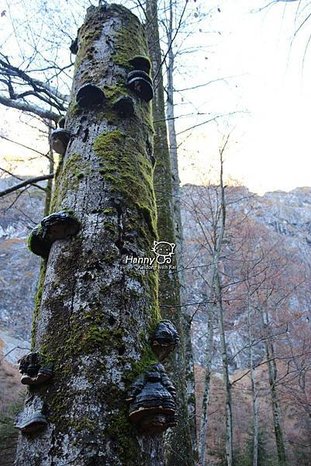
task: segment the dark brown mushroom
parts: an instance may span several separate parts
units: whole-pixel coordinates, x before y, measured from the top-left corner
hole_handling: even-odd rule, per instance
[[[179,337],[176,329],[170,320],[161,320],[158,324],[150,338],[150,343],[153,351],[161,362],[176,348],[179,341]]]
[[[44,238],[43,237],[43,230],[41,225],[39,225],[33,229],[28,238],[28,247],[32,253],[46,259],[48,257],[50,250],[51,246],[51,242]]]
[[[105,100],[105,96],[103,91],[97,86],[93,84],[84,84],[78,91],[76,97],[77,104],[82,108],[90,108],[98,105],[102,105]]]
[[[70,47],[69,47],[72,54],[76,55],[78,51],[78,37],[77,37],[73,40],[72,41]]]
[[[22,375],[21,376],[21,383],[25,385],[39,385],[44,383],[51,379],[53,375],[53,364],[44,362],[44,358],[41,354],[37,352],[33,352],[26,355],[22,357],[19,361],[19,371]]]
[[[66,120],[64,116],[61,116],[58,121],[57,124],[58,127],[60,128],[64,128],[65,126],[65,124]]]
[[[81,227],[80,223],[76,217],[72,213],[65,211],[60,211],[62,212],[54,213],[42,219],[41,224],[34,228],[29,237],[28,242],[28,247],[33,253],[46,259],[48,256],[53,242],[57,240],[62,240],[67,239],[78,233]]]
[[[76,217],[71,213],[67,211],[59,211],[61,212],[54,213],[42,219],[41,223],[43,232],[43,238],[52,243],[57,240],[62,240],[67,239],[77,234],[81,227],[80,223]]]
[[[65,154],[68,144],[70,140],[71,136],[70,132],[62,128],[58,128],[54,130],[53,130],[51,134],[51,142],[53,150],[57,153],[63,156]]]
[[[150,61],[147,57],[143,56],[136,56],[129,60],[129,62],[133,67],[136,71],[137,70],[143,71],[148,74],[150,73],[151,65]]]
[[[44,429],[48,423],[48,422],[44,413],[45,410],[43,402],[37,397],[31,397],[26,401],[25,406],[22,412],[17,415],[15,423],[15,427],[25,434],[30,434],[35,433]]]
[[[115,101],[113,105],[114,108],[118,113],[121,117],[129,117],[133,115],[134,113],[134,102],[132,98],[128,96],[122,96]]]
[[[155,364],[146,371],[144,375],[139,377],[134,383],[131,390],[129,399],[130,403],[129,412],[129,418],[131,422],[135,424],[138,430],[143,433],[151,434],[165,431],[167,428],[176,424],[176,412],[175,389],[169,380],[162,364]]]
[[[136,70],[129,73],[127,79],[127,87],[130,89],[143,100],[149,102],[153,97],[153,88],[152,81],[148,74],[143,71]]]

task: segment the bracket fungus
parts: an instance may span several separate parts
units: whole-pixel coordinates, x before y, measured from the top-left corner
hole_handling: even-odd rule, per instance
[[[66,130],[62,128],[58,128],[54,130],[53,130],[51,134],[51,142],[53,150],[57,153],[63,156],[65,153],[69,142],[71,137],[71,133]]]
[[[29,236],[28,245],[30,250],[35,254],[44,258],[48,257],[51,246],[54,241],[68,239],[77,234],[81,227],[80,223],[76,217],[72,213],[65,211],[51,214],[48,216],[42,219],[41,224],[36,227]]]
[[[168,428],[176,425],[176,392],[174,387],[168,377],[162,364],[157,363],[152,366],[142,375],[137,378],[132,385],[128,399],[130,403],[129,410],[129,418],[132,423],[135,424],[139,432],[147,434],[151,434],[163,432]]]
[[[129,73],[127,77],[127,87],[135,93],[142,99],[148,102],[153,98],[153,88],[152,81],[149,75],[144,71],[138,70],[134,70]]]
[[[158,324],[150,338],[150,343],[153,351],[161,362],[176,348],[179,341],[178,333],[175,327],[170,320],[161,320]]]
[[[17,415],[15,423],[15,427],[25,434],[30,434],[38,432],[44,429],[48,423],[48,422],[44,413],[45,409],[44,403],[37,397],[30,397],[26,402],[23,411]]]
[[[76,37],[71,43],[69,48],[71,53],[74,55],[76,55],[78,51],[78,37]]]
[[[77,92],[76,99],[77,103],[80,108],[90,108],[98,105],[102,105],[105,100],[105,95],[103,91],[97,86],[93,84],[88,83],[80,87],[80,88]]]
[[[26,355],[22,357],[19,361],[19,371],[21,374],[21,383],[25,385],[39,385],[44,383],[52,378],[53,374],[53,365],[50,363],[45,365],[43,356],[39,352],[34,352]]]
[[[115,101],[113,105],[114,108],[121,117],[129,117],[133,115],[134,113],[134,102],[132,98],[128,96],[122,96]]]
[[[29,236],[28,241],[28,246],[31,252],[45,259],[48,257],[51,246],[51,243],[42,236],[43,234],[42,226],[38,224],[32,231]]]
[[[143,71],[148,74],[150,73],[151,65],[150,61],[147,57],[143,56],[136,56],[129,60],[130,65],[132,65],[135,70],[138,70]]]
[[[43,236],[51,242],[58,240],[67,239],[77,234],[81,227],[80,223],[76,217],[71,213],[67,211],[61,211],[59,212],[50,214],[50,215],[42,219],[41,223],[43,230]]]
[[[58,127],[60,128],[64,128],[65,126],[66,119],[65,116],[61,116],[58,121],[57,124]]]

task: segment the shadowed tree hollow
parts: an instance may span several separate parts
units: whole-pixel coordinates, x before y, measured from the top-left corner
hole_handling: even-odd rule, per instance
[[[75,71],[70,104],[63,129],[56,130],[53,142],[67,145],[57,173],[50,212],[62,212],[62,218],[69,217],[79,222],[79,232],[65,240],[51,241],[55,228],[55,216],[41,225],[36,232],[44,247],[48,246],[42,268],[33,325],[32,353],[40,353],[42,367],[35,377],[24,368],[24,380],[29,386],[28,396],[17,426],[22,430],[17,449],[16,466],[73,465],[77,466],[104,465],[164,465],[163,422],[174,426],[174,388],[151,348],[150,338],[160,319],[158,304],[158,269],[138,267],[133,259],[150,258],[153,244],[157,237],[157,216],[153,185],[153,127],[150,101],[152,94],[147,46],[143,28],[136,17],[120,5],[89,7],[83,26],[78,31]],[[148,381],[154,392],[149,401],[162,393],[162,414],[158,415],[149,409],[152,419],[144,418],[139,429],[129,421],[129,402]],[[52,366],[54,375],[47,382],[44,378]],[[131,387],[137,377],[145,374],[145,379],[140,379]],[[34,246],[36,236],[32,236],[30,247]],[[37,383],[40,377],[44,383]]]

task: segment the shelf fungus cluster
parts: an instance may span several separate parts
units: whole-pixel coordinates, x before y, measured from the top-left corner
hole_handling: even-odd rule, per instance
[[[97,86],[91,83],[87,83],[80,87],[77,93],[76,98],[77,103],[80,108],[91,108],[95,106],[101,105],[105,102],[106,98],[104,92]]]
[[[19,361],[19,371],[21,374],[21,383],[33,387],[33,391],[39,386],[49,381],[53,376],[53,363],[46,363],[42,354],[34,351],[23,356]],[[45,413],[46,413],[46,408],[40,397],[32,392],[30,396],[26,400],[24,408],[16,417],[15,427],[25,434],[32,434],[43,430],[48,423]]]
[[[127,87],[130,89],[144,101],[149,102],[153,97],[153,84],[152,80],[150,76],[150,61],[146,57],[140,56],[136,56],[128,62],[133,66],[134,70],[129,73],[127,77]]]
[[[150,338],[151,347],[153,351],[160,361],[163,361],[173,351],[174,351],[179,341],[179,337],[176,329],[172,323],[168,320],[160,321]]]
[[[161,433],[170,427],[176,426],[176,391],[165,370],[160,362],[151,366],[133,382],[128,396],[129,406],[129,419],[137,428],[140,433],[149,434]],[[151,348],[161,362],[162,361],[173,351],[178,343],[179,339],[177,331],[172,323],[168,320],[164,320],[159,322],[150,339]]]
[[[22,412],[17,415],[15,423],[15,427],[25,434],[33,434],[37,432],[41,431],[47,426],[48,422],[45,413],[46,409],[44,404],[41,399],[37,396],[32,395],[26,400],[24,408]]]
[[[51,136],[51,141],[52,149],[57,153],[63,156],[64,156],[65,153],[72,134],[63,128],[60,127],[52,131]]]
[[[174,387],[168,377],[162,364],[159,363],[152,366],[142,375],[137,378],[132,385],[128,398],[130,403],[129,410],[129,419],[137,428],[140,433],[149,434],[159,433],[164,431],[168,428],[176,425],[176,392]]]
[[[57,213],[54,213],[42,219],[41,223],[33,229],[29,237],[28,244],[29,248],[33,253],[46,259],[48,256],[53,242],[57,240],[65,240],[77,234],[81,226],[79,220],[71,213],[66,211],[62,211]]]
[[[40,353],[36,352],[32,352],[22,357],[19,361],[19,371],[21,374],[21,383],[25,385],[40,385],[46,382],[52,378],[53,372],[53,365],[50,363],[45,363],[43,357]]]

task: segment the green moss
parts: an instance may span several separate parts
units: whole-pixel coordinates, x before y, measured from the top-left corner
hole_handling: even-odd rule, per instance
[[[130,423],[128,419],[128,407],[124,402],[122,407],[121,406],[116,414],[110,419],[109,426],[107,430],[108,434],[113,440],[117,439],[118,443],[121,448],[120,454],[120,458],[124,458],[122,464],[130,466],[137,465],[139,460],[137,457],[137,439],[133,427]]]
[[[130,208],[136,207],[140,214],[141,218],[148,226],[149,232],[143,231],[145,235],[156,237],[156,209],[153,188],[153,178],[152,167],[150,163],[147,159],[144,150],[144,143],[138,139],[128,137],[119,130],[115,130],[108,133],[105,133],[96,138],[93,144],[93,148],[99,159],[100,163],[100,171],[104,178],[110,185],[113,190],[122,194]]]
[[[42,226],[39,224],[29,235],[27,239],[27,246],[30,251],[33,252],[33,242],[34,236],[40,236],[42,233]]]
[[[35,299],[34,311],[33,315],[32,324],[31,340],[31,344],[32,350],[35,346],[36,340],[36,335],[37,325],[40,315],[40,309],[43,291],[44,281],[45,281],[46,265],[46,261],[42,261],[41,263],[40,272]]]
[[[82,61],[86,59],[92,60],[94,56],[94,42],[100,38],[102,31],[101,19],[101,15],[92,15],[86,23],[80,28],[78,36],[79,36],[79,46],[78,51],[75,62],[75,71],[79,67]]]
[[[67,112],[66,118],[69,119],[73,117],[77,117],[77,116],[81,115],[83,110],[79,107],[75,100],[76,99],[72,99],[69,105]]]
[[[104,87],[104,91],[105,95],[112,103],[119,98],[125,95],[128,95],[128,91],[126,87],[125,83],[116,83],[118,84],[112,86],[108,86],[108,85]]]
[[[61,175],[60,179],[55,181],[55,188],[52,199],[51,206],[51,212],[54,212],[60,210],[62,201],[67,193],[71,191],[77,191],[80,181],[86,176],[90,174],[92,169],[88,161],[86,161],[82,158],[80,154],[74,153],[64,160],[62,167]]]
[[[132,69],[132,65],[129,61],[129,57],[134,57],[138,55],[144,56],[148,56],[148,49],[142,26],[139,22],[137,18],[133,16],[130,21],[126,24],[126,27],[121,28],[116,37],[115,49],[116,51],[114,59],[115,63],[128,69]]]

